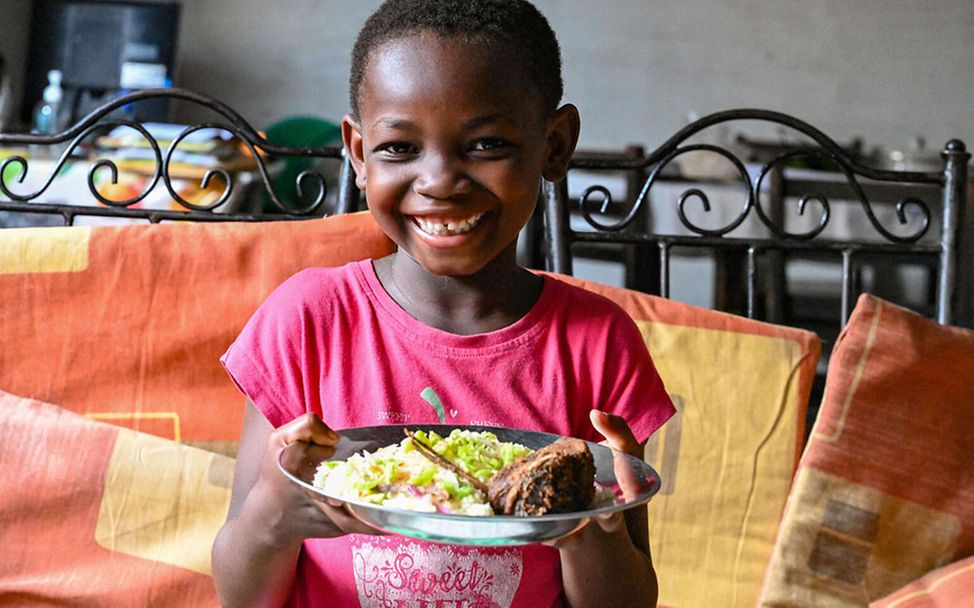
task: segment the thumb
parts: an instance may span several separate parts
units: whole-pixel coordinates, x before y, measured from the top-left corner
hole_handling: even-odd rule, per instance
[[[596,431],[606,438],[605,444],[617,450],[632,454],[638,454],[640,446],[624,418],[594,408],[590,413],[590,419]]]

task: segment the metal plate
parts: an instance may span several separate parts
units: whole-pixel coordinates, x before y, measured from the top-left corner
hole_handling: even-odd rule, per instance
[[[510,516],[475,516],[417,512],[397,509],[355,500],[341,499],[353,515],[363,522],[380,530],[428,541],[481,546],[521,545],[558,539],[580,528],[593,517],[631,508],[648,502],[660,487],[660,479],[655,470],[640,459],[592,442],[586,442],[593,455],[596,469],[596,483],[615,494],[615,500],[590,510],[563,514],[524,517]],[[400,442],[404,437],[404,425],[385,425],[342,430],[335,454],[328,460],[343,460],[356,453],[366,450],[372,452],[382,447]],[[286,476],[320,500],[339,498],[327,494],[312,483],[320,459],[310,457],[309,444],[297,442],[284,449],[279,457],[279,466]],[[496,427],[444,425],[408,425],[409,430],[434,431],[444,437],[454,429],[493,432],[501,441],[518,443],[537,450],[555,441],[560,436],[547,433]]]

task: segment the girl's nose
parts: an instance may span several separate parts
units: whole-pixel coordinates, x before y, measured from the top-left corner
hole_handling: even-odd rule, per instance
[[[469,193],[471,188],[470,179],[465,173],[462,163],[457,159],[450,158],[444,155],[429,155],[420,166],[412,187],[416,193],[429,198],[444,199]]]

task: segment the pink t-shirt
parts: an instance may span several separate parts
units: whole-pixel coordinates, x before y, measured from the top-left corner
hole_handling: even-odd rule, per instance
[[[432,328],[411,317],[384,291],[369,260],[340,267],[303,270],[286,281],[268,297],[221,360],[235,382],[276,427],[313,410],[333,429],[395,423],[468,424],[513,427],[601,440],[590,424],[588,412],[595,407],[624,416],[640,441],[644,440],[675,412],[636,325],[617,305],[602,297],[546,276],[540,299],[525,316],[506,328],[484,334],[460,336]],[[451,607],[528,607],[557,606],[563,603],[558,551],[542,545],[484,548],[428,543],[397,536],[350,535],[333,539],[308,539],[300,556],[292,606]],[[430,386],[439,397],[443,408],[436,408],[420,395]]]

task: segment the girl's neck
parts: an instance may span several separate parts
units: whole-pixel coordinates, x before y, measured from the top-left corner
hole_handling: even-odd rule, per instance
[[[435,276],[406,254],[400,251],[374,262],[376,274],[388,294],[409,314],[425,324],[454,334],[469,335],[489,332],[509,326],[528,313],[539,297],[543,286],[542,278],[517,265],[514,253],[502,254],[474,275],[454,277]]]

